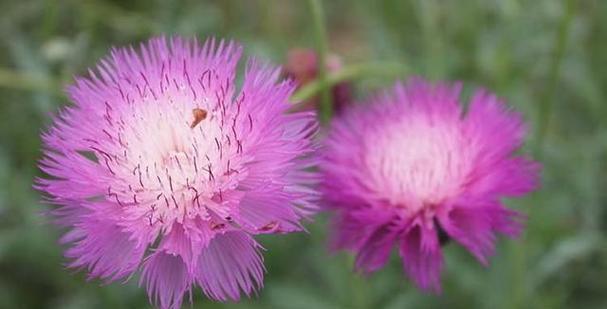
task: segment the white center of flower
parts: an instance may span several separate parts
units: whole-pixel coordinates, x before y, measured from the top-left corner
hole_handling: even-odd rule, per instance
[[[428,119],[412,117],[400,123],[388,125],[371,137],[367,142],[367,152],[366,161],[371,173],[373,183],[377,191],[393,205],[400,207],[412,212],[416,212],[423,208],[430,207],[449,197],[456,195],[464,182],[470,168],[470,159],[468,155],[467,146],[456,123],[440,122],[431,123]]]
[[[116,181],[107,189],[109,198],[122,205],[131,212],[138,212],[151,224],[159,223],[169,227],[175,221],[180,222],[187,217],[199,216],[206,219],[219,221],[230,220],[230,215],[223,205],[223,195],[226,191],[235,189],[240,178],[237,174],[242,171],[242,141],[235,127],[234,115],[217,108],[212,109],[207,105],[201,106],[171,98],[171,102],[152,102],[125,107],[118,113],[108,110],[109,127],[105,134],[114,141],[114,149],[107,149],[107,161],[104,156],[100,156],[100,164],[104,164],[116,177]]]

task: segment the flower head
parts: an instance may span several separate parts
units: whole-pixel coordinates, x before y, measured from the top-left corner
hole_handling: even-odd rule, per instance
[[[87,78],[78,78],[68,90],[74,105],[64,109],[43,137],[45,149],[40,168],[51,177],[38,180],[37,186],[57,208],[51,212],[57,223],[70,228],[61,242],[71,245],[65,255],[72,259],[70,267],[87,268],[90,277],[111,281],[128,277],[141,269],[141,284],[146,286],[149,296],[163,308],[180,308],[183,295],[195,285],[199,285],[207,296],[216,300],[239,299],[241,292],[248,295],[262,285],[264,268],[259,245],[252,237],[257,234],[297,231],[303,229],[299,221],[314,210],[315,193],[310,189],[316,178],[308,169],[315,161],[309,156],[314,148],[310,139],[317,127],[313,112],[288,113],[288,98],[295,87],[291,81],[277,82],[280,70],[251,61],[247,65],[242,88],[235,87],[236,67],[242,50],[238,44],[208,40],[201,46],[195,41],[158,38],[141,45],[138,52],[131,48],[114,49]]]
[[[333,121],[320,164],[324,180],[323,189],[327,207],[336,212],[334,247],[357,252],[356,267],[367,272],[375,271],[385,264],[394,246],[398,248],[406,273],[423,289],[439,291],[442,265],[441,241],[446,236],[464,246],[483,264],[487,264],[487,259],[493,252],[496,233],[515,237],[522,227],[520,214],[503,206],[500,198],[523,195],[537,187],[538,164],[513,153],[521,146],[525,133],[521,116],[508,110],[500,100],[484,90],[476,91],[465,114],[459,103],[460,87],[444,84],[432,85],[422,80],[413,79],[406,85],[398,84],[394,89],[375,99],[371,105],[355,107]]]
[[[317,53],[311,49],[306,49],[296,48],[289,51],[287,57],[283,72],[284,75],[294,80],[299,88],[308,84],[316,79],[319,72],[319,67]],[[333,110],[338,114],[342,112],[351,101],[351,86],[349,82],[344,81],[337,84],[331,88],[331,94],[333,106]],[[326,70],[330,73],[335,73],[342,70],[342,62],[340,56],[333,54],[329,54],[326,60]],[[319,99],[315,97],[302,102],[298,102],[292,110],[305,110],[314,109],[317,107]]]

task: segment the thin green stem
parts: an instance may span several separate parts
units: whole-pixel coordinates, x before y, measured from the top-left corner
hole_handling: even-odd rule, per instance
[[[349,302],[345,305],[350,308],[357,309],[365,309],[369,307],[367,293],[368,295],[368,288],[366,284],[365,280],[360,273],[352,269],[353,265],[355,265],[356,259],[353,255],[347,255],[346,260],[347,270],[349,274],[350,295]]]
[[[319,109],[319,114],[321,122],[325,123],[330,120],[332,112],[332,105],[327,78],[326,57],[328,52],[326,27],[324,19],[325,18],[322,6],[321,0],[308,0],[308,2],[313,20],[314,29],[315,33],[316,49],[318,57],[318,79],[320,83],[321,95]]]
[[[439,14],[439,6],[437,2],[433,0],[425,0],[415,2],[418,17],[422,35],[425,52],[424,61],[424,69],[429,78],[437,78],[444,75],[443,71],[446,66],[442,52],[443,52],[441,33],[439,26],[440,17]]]
[[[295,103],[307,100],[315,96],[325,88],[329,89],[340,82],[357,79],[361,77],[376,76],[394,77],[403,75],[407,73],[408,69],[403,63],[386,63],[378,62],[376,63],[364,63],[347,66],[337,72],[327,74],[326,80],[322,81],[318,79],[307,84],[302,87],[291,97],[291,101]]]
[[[0,87],[25,90],[46,92],[51,94],[60,96],[62,94],[57,84],[41,75],[36,75],[28,73],[19,72],[7,69],[0,68]]]
[[[553,52],[550,64],[548,76],[548,84],[541,96],[538,108],[536,130],[534,144],[534,152],[537,158],[541,157],[542,148],[549,125],[550,118],[552,113],[555,91],[558,84],[562,62],[569,37],[569,30],[574,14],[574,0],[564,0],[565,6],[565,12],[561,19],[554,43]],[[527,235],[522,235],[520,243],[514,245],[513,254],[514,291],[511,300],[511,308],[525,308],[529,306],[529,301],[528,297],[529,289],[529,285],[527,280],[528,262],[526,252]],[[533,217],[532,213],[534,209],[532,207],[528,216]]]
[[[553,106],[556,87],[557,87],[562,64],[562,60],[564,55],[569,36],[571,22],[573,18],[575,9],[575,0],[564,0],[565,4],[565,12],[560,22],[553,49],[554,51],[550,63],[547,86],[540,99],[537,117],[537,127],[535,139],[535,154],[540,155],[543,143],[548,129]]]

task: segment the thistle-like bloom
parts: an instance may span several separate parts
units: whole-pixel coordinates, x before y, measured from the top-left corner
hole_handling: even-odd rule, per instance
[[[262,286],[264,267],[259,245],[252,237],[257,234],[298,231],[302,229],[300,221],[314,211],[316,196],[311,188],[317,178],[308,170],[313,163],[311,135],[318,129],[313,112],[288,113],[288,99],[295,86],[289,81],[277,82],[281,70],[249,61],[242,86],[238,91],[235,86],[236,68],[241,52],[240,45],[209,40],[201,47],[196,41],[157,38],[141,45],[138,53],[132,48],[114,49],[87,78],[79,78],[68,90],[74,105],[63,110],[43,138],[45,146],[41,169],[51,177],[38,180],[37,187],[48,195],[49,201],[59,206],[51,212],[57,223],[70,228],[61,241],[71,245],[65,255],[72,259],[71,267],[88,269],[90,277],[110,281],[126,278],[141,270],[140,284],[145,285],[150,299],[163,308],[179,308],[185,293],[198,284],[208,297],[217,300],[238,300],[242,292],[247,295]]]
[[[433,85],[415,78],[406,85],[399,84],[392,90],[372,100],[372,104],[355,107],[333,122],[325,147],[321,167],[324,179],[323,189],[327,207],[335,212],[333,246],[338,249],[346,249],[357,253],[356,267],[366,272],[374,272],[385,264],[393,247],[397,247],[407,274],[424,290],[440,291],[440,274],[443,264],[441,245],[446,239],[452,239],[468,249],[485,266],[493,252],[496,235],[516,236],[522,227],[520,214],[505,207],[500,200],[504,197],[521,196],[537,187],[538,163],[513,154],[523,143],[525,131],[521,117],[508,109],[498,98],[483,90],[476,91],[472,98],[467,113],[463,112],[459,102],[460,86],[443,84]]]

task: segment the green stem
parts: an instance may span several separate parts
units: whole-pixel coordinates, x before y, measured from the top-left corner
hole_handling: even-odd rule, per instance
[[[565,4],[565,12],[561,19],[554,43],[553,53],[549,69],[549,78],[547,87],[540,97],[537,116],[537,125],[535,138],[534,151],[537,158],[541,157],[542,147],[549,125],[550,118],[552,111],[555,92],[558,82],[563,58],[569,35],[569,28],[574,15],[574,0],[564,0]],[[512,298],[511,308],[525,308],[530,306],[528,297],[529,287],[527,280],[528,263],[526,252],[527,235],[525,233],[521,238],[520,243],[514,245],[513,255],[514,269],[514,289]],[[531,208],[528,216],[533,217],[534,208]]]
[[[321,96],[319,110],[319,114],[321,122],[325,123],[330,120],[332,112],[332,106],[331,99],[327,82],[327,77],[326,58],[328,50],[327,45],[327,36],[323,10],[321,0],[308,0],[308,2],[313,20],[313,22],[315,33],[316,49],[318,57],[318,78],[321,88]]]
[[[565,4],[565,12],[560,22],[554,45],[554,52],[550,63],[548,84],[540,99],[537,117],[537,127],[535,139],[535,154],[540,155],[544,139],[549,126],[550,119],[554,98],[556,88],[558,84],[562,61],[569,36],[569,28],[574,15],[575,4],[574,0],[564,0]]]
[[[61,96],[62,94],[58,85],[41,75],[34,75],[34,74],[18,72],[6,69],[0,68],[0,87],[16,89],[46,92],[54,95]]]
[[[431,78],[437,78],[444,75],[443,71],[446,66],[442,53],[444,49],[442,46],[441,32],[439,28],[439,6],[437,2],[433,0],[424,0],[415,2],[422,35],[425,52],[424,67],[426,74]]]
[[[348,255],[346,258],[347,272],[349,273],[350,279],[349,283],[350,285],[350,293],[351,291],[349,302],[345,304],[347,307],[355,309],[364,309],[368,308],[368,301],[367,297],[368,289],[365,280],[360,273],[352,269],[355,263],[356,259],[353,255]]]
[[[337,72],[328,74],[324,81],[317,79],[303,86],[291,97],[291,101],[295,103],[307,100],[317,95],[322,90],[325,88],[329,89],[340,82],[357,79],[364,76],[382,76],[391,77],[403,75],[408,71],[407,67],[401,63],[389,63],[365,63],[347,66]]]

